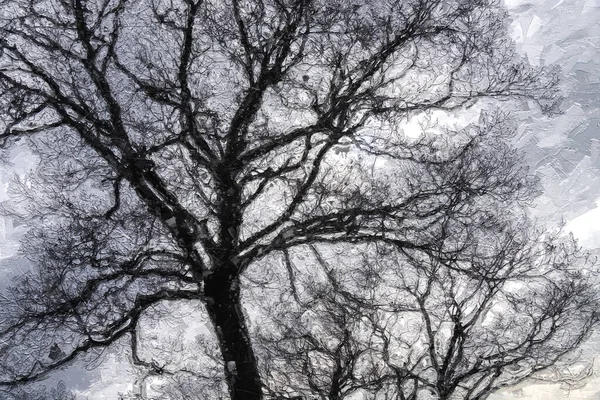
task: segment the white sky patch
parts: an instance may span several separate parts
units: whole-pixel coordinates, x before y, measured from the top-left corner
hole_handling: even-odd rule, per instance
[[[566,224],[565,229],[566,232],[572,232],[576,239],[577,238],[580,245],[587,248],[600,247],[600,198],[595,201],[596,207],[573,219]]]
[[[16,145],[4,153],[0,162],[0,203],[4,202],[10,199],[10,189],[14,182],[15,177],[23,178],[35,168],[37,164],[37,156],[33,154],[27,146],[22,146]],[[19,247],[19,240],[21,235],[25,230],[24,226],[15,230],[17,223],[13,224],[13,220],[10,216],[0,215],[0,272],[0,277],[9,266],[4,260],[15,257]]]
[[[482,107],[476,105],[468,109],[463,110],[459,113],[448,113],[444,111],[437,111],[418,114],[411,118],[402,125],[402,129],[405,135],[410,138],[419,138],[423,133],[423,131],[435,131],[439,128],[444,128],[459,129],[465,127],[470,124],[478,121]]]
[[[538,32],[542,28],[543,24],[543,20],[536,15],[533,15],[529,23],[528,29],[526,31],[526,37],[531,37]]]
[[[528,1],[526,0],[505,0],[504,2],[506,7],[510,9],[515,8],[528,3]]]

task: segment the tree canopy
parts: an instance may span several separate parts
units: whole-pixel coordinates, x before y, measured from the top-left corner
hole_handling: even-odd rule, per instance
[[[497,0],[332,0],[140,0],[0,0],[0,142],[3,148],[27,144],[39,156],[38,170],[13,187],[14,200],[4,210],[30,224],[21,249],[33,266],[3,294],[0,322],[0,386],[15,387],[42,378],[84,355],[128,340],[132,363],[146,369],[165,398],[291,399],[296,398],[348,399],[358,393],[381,399],[483,399],[494,389],[512,384],[550,366],[584,340],[597,321],[593,271],[575,244],[534,228],[524,207],[535,194],[535,183],[509,143],[514,130],[507,115],[490,111],[468,126],[447,125],[441,117],[456,118],[486,103],[491,107],[524,98],[547,113],[557,109],[557,78],[552,70],[530,66],[517,55],[507,34],[507,16]],[[141,326],[167,318],[179,305],[199,310],[211,332],[199,334],[195,344],[196,364],[152,355]]]

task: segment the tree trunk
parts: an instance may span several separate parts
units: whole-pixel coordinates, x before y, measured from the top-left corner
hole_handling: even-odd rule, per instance
[[[240,289],[239,278],[220,274],[216,272],[205,279],[205,287],[206,307],[216,333],[225,366],[225,374],[230,394],[232,400],[262,400],[262,387],[256,358],[254,354],[240,301]]]

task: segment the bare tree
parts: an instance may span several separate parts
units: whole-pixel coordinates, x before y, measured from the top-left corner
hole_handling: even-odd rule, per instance
[[[0,101],[2,105],[2,146],[28,142],[40,158],[38,173],[16,187],[12,211],[33,225],[22,248],[35,266],[4,295],[0,333],[0,384],[19,385],[40,378],[86,354],[129,339],[133,362],[161,376],[177,373],[143,352],[139,331],[144,318],[151,318],[164,303],[195,306],[207,315],[220,353],[213,368],[221,368],[218,375],[194,372],[190,377],[223,379],[232,399],[260,399],[269,387],[256,355],[241,295],[241,280],[250,269],[310,246],[388,246],[406,257],[407,269],[423,264],[419,286],[429,279],[435,302],[462,295],[438,282],[445,276],[438,267],[460,269],[471,261],[473,243],[503,233],[505,222],[495,223],[499,216],[517,219],[519,202],[531,197],[532,188],[512,151],[504,143],[509,130],[499,117],[465,129],[406,134],[406,122],[434,112],[459,113],[482,99],[506,100],[527,97],[549,111],[556,101],[555,76],[547,70],[530,67],[516,56],[506,32],[506,15],[496,0],[459,1],[455,0],[324,1],[318,0],[218,1],[200,0],[4,0],[0,2]],[[444,384],[427,383],[445,397],[465,383],[451,374],[468,373],[455,368]],[[577,316],[588,323],[566,325],[577,338],[585,336],[596,317],[583,308]],[[494,268],[494,260],[507,263],[512,255],[501,253],[479,256],[477,268]],[[448,318],[461,319],[459,308],[431,317],[430,326]],[[485,372],[469,396],[496,385]],[[496,294],[493,284],[485,280],[476,301]],[[433,301],[419,290],[413,293],[412,306]],[[502,354],[484,366],[502,372]],[[517,346],[520,337],[496,344],[497,348]],[[560,355],[557,349],[543,341],[546,354]],[[536,335],[522,348],[537,351]],[[515,300],[514,310],[526,314],[538,311],[518,308]],[[539,310],[555,307],[540,300]],[[581,301],[575,287],[571,301]]]
[[[60,381],[55,388],[49,389],[43,386],[33,389],[30,387],[25,390],[20,387],[14,387],[6,389],[0,389],[0,393],[4,399],[11,400],[76,400],[76,396],[68,391],[64,382]]]
[[[555,237],[532,237],[512,229],[501,236],[487,238],[485,248],[461,249],[462,259],[450,259],[435,252],[420,255],[391,248],[374,249],[361,265],[351,264],[343,250],[331,252],[328,258],[314,247],[315,257],[310,263],[322,267],[321,275],[299,269],[295,277],[299,296],[285,288],[279,301],[267,300],[257,336],[267,387],[274,398],[329,399],[351,399],[360,394],[369,399],[484,399],[497,389],[516,384],[541,373],[579,345],[596,322],[596,290],[581,274],[581,269],[566,266],[586,266],[572,243],[557,244]],[[560,252],[547,252],[547,245],[560,245]],[[346,264],[346,268],[332,267]]]

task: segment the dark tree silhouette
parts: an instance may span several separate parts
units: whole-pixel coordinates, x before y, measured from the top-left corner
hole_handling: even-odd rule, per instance
[[[581,343],[595,322],[595,291],[577,271],[564,267],[578,262],[576,248],[563,242],[559,253],[547,253],[545,247],[552,239],[531,238],[513,229],[486,242],[485,249],[478,245],[468,249],[461,249],[462,259],[450,259],[435,252],[424,255],[383,248],[387,256],[366,257],[363,264],[334,268],[330,261],[349,259],[341,250],[327,257],[315,249],[314,264],[323,267],[319,275],[295,274],[296,284],[304,288],[301,296],[295,297],[289,292],[280,300],[267,302],[258,335],[267,384],[274,398],[331,399],[348,399],[360,394],[370,399],[484,399],[497,389],[516,384],[550,366]]]
[[[0,393],[3,397],[1,398],[8,400],[76,400],[76,397],[68,391],[64,382],[60,381],[57,385],[57,387],[49,389],[45,387],[38,387],[34,389],[30,388],[25,389],[18,387],[13,387],[6,389],[0,388]]]
[[[521,230],[520,202],[531,198],[533,188],[514,153],[505,144],[511,130],[500,116],[483,118],[478,126],[453,130],[432,126],[422,132],[407,132],[407,122],[426,115],[459,113],[483,100],[530,99],[548,112],[556,103],[556,79],[551,72],[529,66],[517,57],[506,34],[507,17],[497,0],[355,0],[227,0],[5,0],[0,2],[0,94],[3,148],[26,142],[39,156],[38,171],[13,189],[15,201],[6,210],[31,224],[22,249],[34,266],[3,296],[0,332],[0,385],[13,386],[36,380],[87,353],[129,340],[133,361],[157,376],[226,384],[231,399],[258,399],[271,395],[284,396],[272,368],[259,360],[257,351],[268,337],[254,335],[246,314],[253,302],[242,302],[242,279],[279,258],[300,308],[307,301],[296,287],[290,256],[322,247],[356,249],[384,264],[400,256],[391,285],[402,295],[388,312],[413,313],[421,322],[419,339],[428,344],[427,365],[412,358],[403,366],[392,357],[392,347],[406,341],[398,327],[387,326],[371,310],[373,299],[324,296],[318,302],[326,328],[343,334],[338,344],[321,345],[313,332],[283,338],[294,346],[273,346],[274,353],[299,348],[321,353],[336,367],[323,377],[310,357],[302,365],[307,389],[322,397],[343,398],[356,383],[373,392],[389,385],[388,375],[395,374],[397,398],[416,398],[427,387],[444,399],[457,392],[474,399],[505,381],[506,368],[517,365],[519,378],[553,362],[585,337],[596,318],[583,274],[571,287],[563,285],[574,256],[562,255],[561,245],[547,246],[547,263],[527,250],[540,241],[518,232],[512,242],[506,233]],[[206,371],[175,370],[144,352],[139,326],[166,304],[191,304],[207,316],[219,351]],[[351,344],[361,338],[351,331],[358,315],[372,316],[370,340],[379,340],[377,351],[386,369],[359,379],[338,357],[354,357],[373,344]],[[490,305],[503,304],[515,313],[514,319],[480,327]],[[548,280],[522,297],[506,288],[508,281]],[[357,306],[359,300],[369,306],[348,320],[328,321],[328,316]],[[274,372],[296,374],[297,362]],[[469,346],[473,335],[480,335],[475,351]],[[506,339],[482,332],[506,332]]]

